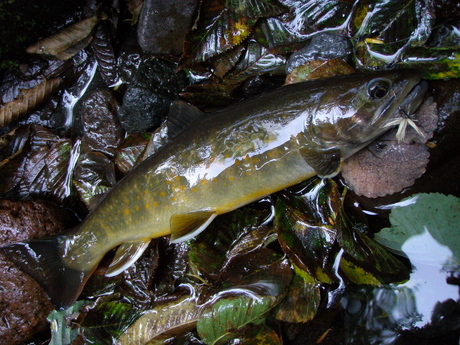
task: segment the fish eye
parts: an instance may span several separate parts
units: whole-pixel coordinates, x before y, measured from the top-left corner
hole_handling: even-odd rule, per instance
[[[391,85],[391,83],[388,79],[376,78],[369,82],[367,89],[368,94],[370,98],[375,100],[384,98],[388,93],[390,89]]]

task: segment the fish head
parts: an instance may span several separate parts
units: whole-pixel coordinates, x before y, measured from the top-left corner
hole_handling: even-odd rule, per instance
[[[421,82],[421,74],[415,70],[397,70],[366,74],[353,74],[339,78],[322,93],[315,112],[310,117],[306,126],[309,130],[309,134],[317,144],[323,147],[330,147],[334,145],[340,149],[343,158],[347,158],[389,129],[388,124],[401,114],[402,110],[410,113],[418,107],[423,99],[427,88],[426,82]]]

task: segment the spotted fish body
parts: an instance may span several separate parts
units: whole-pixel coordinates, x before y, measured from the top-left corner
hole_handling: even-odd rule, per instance
[[[75,301],[88,278],[108,251],[118,247],[114,260],[108,270],[108,275],[116,275],[133,263],[143,252],[152,238],[170,235],[172,241],[177,242],[188,239],[204,229],[216,216],[230,211],[318,174],[323,177],[338,173],[342,161],[359,150],[386,130],[385,124],[392,120],[395,112],[410,92],[420,81],[419,73],[412,71],[394,71],[368,75],[354,75],[289,85],[210,114],[204,114],[171,142],[141,164],[112,189],[98,206],[80,226],[61,235],[9,245],[0,249],[44,287],[56,307],[67,307]],[[183,113],[198,113],[182,104],[176,108]],[[411,96],[411,102],[421,97]]]

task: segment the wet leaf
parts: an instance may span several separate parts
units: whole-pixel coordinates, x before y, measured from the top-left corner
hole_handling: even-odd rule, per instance
[[[53,197],[60,201],[70,196],[72,188],[70,184],[68,165],[71,154],[72,145],[69,139],[61,139],[47,129],[37,125],[32,126],[25,126],[21,129],[13,132],[18,136],[5,147],[6,152],[11,152],[10,156],[2,161],[0,165],[0,171],[7,177],[2,180],[0,188],[2,194],[15,195],[22,198],[32,196],[44,198],[48,198]]]
[[[211,305],[207,307],[197,324],[197,331],[203,341],[207,344],[223,344],[227,341],[235,338],[235,333],[243,327],[249,324],[260,324],[264,322],[263,317],[273,306],[275,299],[270,296],[262,296],[255,294],[248,290],[247,293],[241,292],[241,296],[223,297],[219,299]]]
[[[377,241],[396,252],[408,256],[413,261],[424,262],[449,266],[458,266],[460,261],[460,239],[457,231],[460,227],[460,199],[451,195],[445,195],[437,193],[417,194],[402,201],[400,205],[395,205],[390,214],[390,220],[392,227],[382,229],[376,236]],[[437,247],[427,240],[431,236],[437,243]]]
[[[279,240],[283,250],[294,264],[310,275],[323,282],[329,283],[335,279],[334,275],[331,270],[335,258],[333,248],[336,239],[337,233],[336,229],[328,225],[313,225],[307,216],[289,206],[284,201],[278,200],[275,211],[276,215],[275,223],[278,233]]]
[[[179,333],[188,331],[194,329],[203,312],[203,308],[197,305],[196,300],[192,297],[186,296],[177,300],[160,305],[151,310],[144,313],[122,334],[118,340],[119,345],[144,344],[154,339],[162,334],[175,331]]]
[[[308,322],[314,318],[318,310],[321,298],[320,282],[303,270],[298,268],[294,264],[295,274],[284,298],[276,308],[275,311],[275,317],[279,320],[286,322],[300,323],[301,322]]]
[[[75,321],[75,316],[80,312],[81,308],[89,303],[86,301],[78,301],[68,309],[61,311],[53,310],[46,319],[51,323],[51,339],[49,343],[51,345],[67,345],[72,343],[80,332],[80,327],[75,327],[74,328],[75,324],[70,324],[71,320]]]
[[[292,11],[280,17],[263,19],[257,26],[254,35],[258,42],[268,48],[275,48],[279,51],[289,51],[294,48],[294,44],[305,41],[310,38],[313,34],[320,30],[337,31],[343,29],[342,25],[346,23],[350,15],[354,4],[350,1],[329,0],[325,1],[311,0],[304,1],[300,0],[291,0],[284,2]]]
[[[292,278],[292,272],[289,262],[280,255],[271,249],[265,248],[259,248],[250,252],[229,258],[228,262],[222,270],[217,284],[225,288],[229,288],[241,286],[251,286],[255,289],[261,290],[264,293],[276,296],[284,294],[285,290]]]
[[[110,38],[108,30],[106,21],[101,21],[96,27],[94,32],[94,36],[91,42],[91,46],[95,54],[98,63],[98,67],[103,79],[107,86],[112,87],[118,84],[120,80],[116,58]]]
[[[113,157],[115,155],[117,148],[123,139],[125,134],[123,129],[119,123],[118,116],[119,105],[113,94],[109,90],[96,89],[84,96],[81,100],[82,104],[81,109],[82,127],[83,125],[82,147],[86,150],[90,150],[102,152],[109,157]]]
[[[221,54],[214,59],[215,61],[214,65],[215,65],[213,74],[218,78],[222,78],[231,70],[232,70],[240,59],[242,55],[245,50],[245,46],[246,45],[242,44],[232,49]]]
[[[103,195],[112,187],[116,184],[115,170],[113,162],[105,155],[102,152],[90,151],[81,155],[75,168],[74,177],[73,182],[82,199],[89,209],[93,209],[98,203]]]
[[[359,64],[370,67],[374,67],[399,61],[404,50],[411,46],[421,46],[427,41],[431,33],[435,20],[434,11],[430,2],[425,2],[413,0],[405,1],[392,0],[388,1],[378,1],[371,6],[369,6],[363,2],[358,10],[362,15],[366,13],[365,18],[355,35],[356,56]]]
[[[83,20],[63,29],[55,34],[39,41],[35,44],[27,48],[28,53],[38,54],[55,57],[59,59],[65,60],[70,58],[80,50],[86,47],[90,42],[91,38],[90,36],[96,24],[98,23],[99,19],[98,14],[89,18]]]
[[[118,301],[102,301],[90,309],[90,313],[85,314],[81,324],[84,329],[84,335],[86,340],[91,343],[106,344],[113,344],[128,328],[135,320],[139,318],[140,314],[132,304]]]
[[[344,61],[340,59],[333,59],[331,60],[315,60],[309,61],[303,65],[295,68],[292,71],[286,78],[286,84],[291,84],[297,82],[313,79],[324,78],[354,73],[355,71],[349,64]]]
[[[135,135],[130,135],[119,145],[117,149],[117,153],[114,161],[116,166],[119,171],[125,174],[131,170],[134,166],[144,151],[150,139],[150,134],[133,134]]]
[[[20,90],[20,94],[13,100],[5,104],[0,107],[0,129],[19,119],[28,112],[34,109],[44,101],[49,98],[52,94],[60,88],[64,81],[62,78],[47,79],[44,76],[34,88]]]
[[[276,332],[272,329],[265,325],[255,325],[251,324],[244,327],[237,332],[232,340],[233,343],[239,343],[247,345],[282,345],[282,341]]]
[[[137,24],[142,7],[143,3],[143,0],[128,0],[126,1],[128,9],[132,15],[132,20],[131,18],[132,25],[133,25]]]
[[[213,222],[205,231],[190,242],[190,250],[189,257],[194,271],[208,281],[216,281],[220,271],[224,264],[228,260],[227,253],[232,251],[233,255],[239,254],[231,249],[235,247],[241,248],[242,253],[248,251],[248,247],[240,244],[242,240],[247,243],[245,236],[254,230],[268,219],[270,215],[270,210],[256,210],[250,207],[246,207],[220,217],[220,221]],[[265,241],[267,237],[261,237],[251,241],[251,246],[255,246]]]
[[[343,255],[340,262],[341,276],[356,284],[365,284],[378,285],[398,282],[402,282],[408,279],[410,274],[410,268],[399,259],[390,253],[378,243],[366,235],[351,227],[344,218],[345,217],[342,213],[340,220],[340,231],[337,239],[340,246],[344,251]]]
[[[460,78],[460,57],[459,48],[448,49],[444,48],[431,48],[418,47],[407,49],[402,56],[401,61],[396,64],[403,68],[415,68],[423,72],[423,78],[428,79],[435,79]]]
[[[280,1],[276,0],[221,0],[222,4],[228,9],[235,13],[251,18],[270,17],[278,15],[283,13],[287,11],[287,7],[284,6]]]
[[[184,53],[181,65],[184,66],[193,62],[202,62],[227,50],[241,43],[251,32],[256,20],[233,13],[220,4],[217,0],[203,0],[201,7],[200,16],[196,30],[192,30],[188,35],[184,47]]]
[[[286,59],[284,56],[273,54],[267,49],[253,40],[249,40],[247,44],[246,50],[239,63],[235,67],[233,71],[226,77],[225,83],[238,83],[247,79],[248,77],[260,75],[267,73],[276,74],[284,74],[284,71]]]

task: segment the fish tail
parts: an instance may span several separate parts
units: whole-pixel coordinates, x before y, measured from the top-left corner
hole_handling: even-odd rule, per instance
[[[66,235],[60,235],[56,236],[51,236],[10,244],[0,247],[0,251],[4,256],[15,264],[23,271],[36,280],[47,293],[52,303],[56,309],[65,309],[73,305],[81,292],[92,271],[84,272],[68,267],[63,261],[61,247],[66,240]]]

